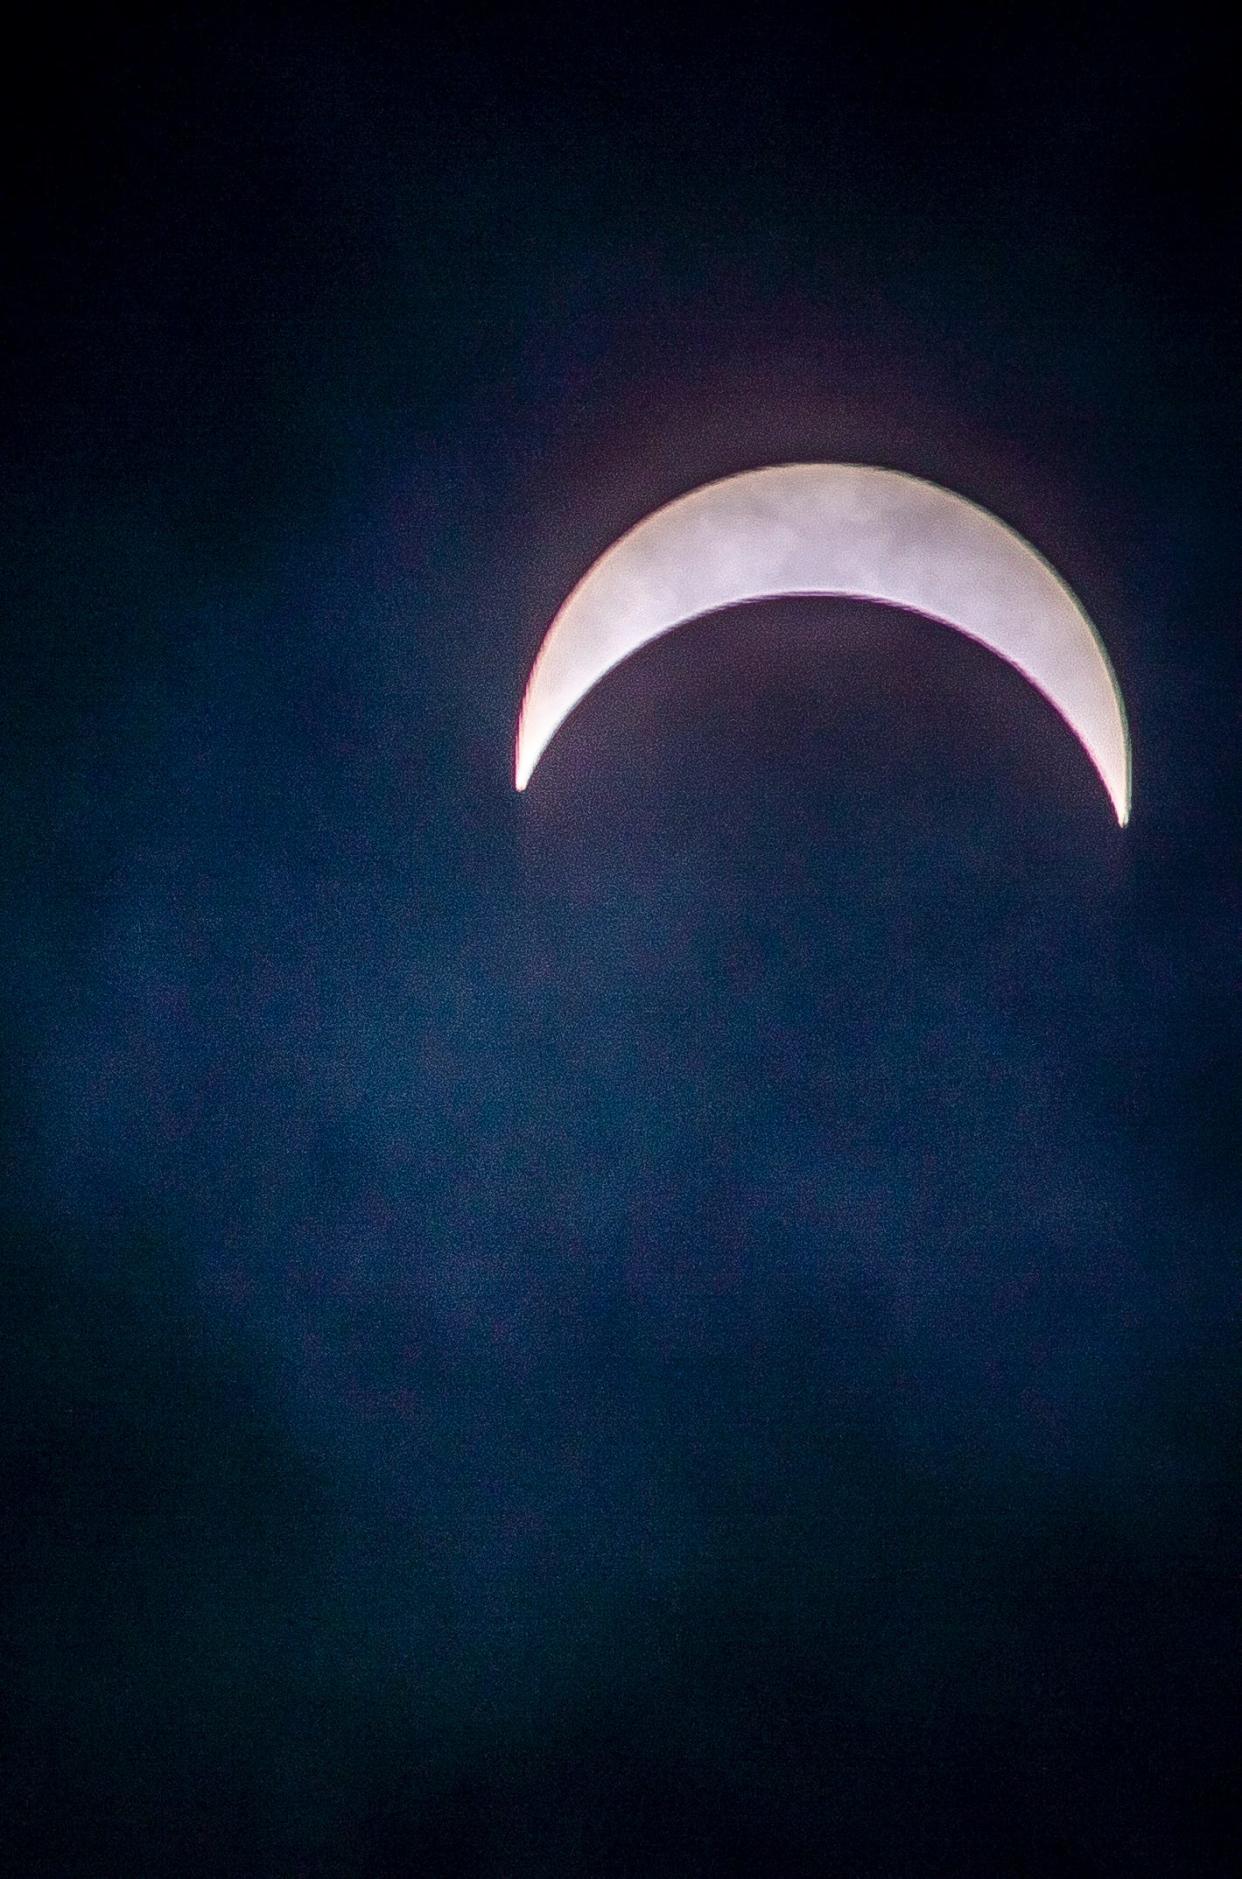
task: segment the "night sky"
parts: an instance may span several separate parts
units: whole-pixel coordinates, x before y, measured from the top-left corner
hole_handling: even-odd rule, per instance
[[[181,11],[179,21],[40,19],[40,45],[8,72],[3,377],[3,1087],[4,1847],[20,1874],[945,1879],[1232,1874],[1239,1834],[1242,1481],[1239,633],[1237,211],[1228,62],[1180,13],[1158,34],[1057,20],[848,24],[592,17],[570,6],[509,24],[416,24],[422,9]],[[1002,516],[1047,555],[1095,619],[1127,697],[1136,803],[1126,831],[1065,724],[1013,670],[962,637],[896,610],[830,600],[770,602],[692,623],[615,671],[561,730],[524,797],[512,792],[512,737],[528,667],[559,601],[600,552],[655,506],[716,476],[791,459],[868,461],[935,479]]]

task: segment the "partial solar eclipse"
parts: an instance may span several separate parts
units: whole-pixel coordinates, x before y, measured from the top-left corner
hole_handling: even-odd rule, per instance
[[[1131,758],[1124,705],[1106,650],[1075,596],[1037,551],[1001,521],[961,496],[902,472],[851,464],[796,464],[749,471],[705,486],[667,504],[631,529],[600,557],[568,596],[544,638],[526,686],[516,741],[515,785],[523,791],[550,740],[580,701],[612,668],[649,642],[687,621],[738,603],[779,596],[841,596],[898,605],[956,629],[1007,659],[1049,700],[1089,754],[1123,826],[1131,813]]]

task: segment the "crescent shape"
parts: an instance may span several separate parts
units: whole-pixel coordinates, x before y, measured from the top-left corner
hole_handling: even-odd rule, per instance
[[[965,498],[906,473],[853,464],[793,464],[741,473],[702,487],[662,507],[621,537],[588,571],[565,601],[544,638],[526,686],[516,741],[515,784],[522,791],[559,726],[601,678],[640,647],[684,622],[730,605],[767,597],[819,595],[862,598],[904,607],[955,628],[1010,662],[1053,704],[1093,761],[1122,826],[1131,812],[1131,756],[1123,701],[1104,646],[1079,602],[1039,553],[1004,523]]]

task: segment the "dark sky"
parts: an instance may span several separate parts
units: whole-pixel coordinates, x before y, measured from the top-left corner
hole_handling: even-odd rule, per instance
[[[3,374],[3,949],[5,1842],[22,1874],[899,1878],[1232,1873],[1239,1823],[1239,858],[1236,190],[1223,50],[1175,16],[1159,34],[1055,21],[832,24],[609,21],[569,7],[513,25],[416,26],[420,11],[239,10],[154,23],[43,17],[40,47],[8,73]],[[526,670],[555,607],[598,552],[659,503],[715,476],[786,459],[865,460],[929,476],[991,508],[1041,547],[1096,619],[1125,689],[1134,734],[1135,819],[1122,833],[1080,748],[1039,695],[978,646],[900,612],[824,600],[742,608],[683,629],[613,675],[562,730],[524,798],[510,790],[512,734]]]

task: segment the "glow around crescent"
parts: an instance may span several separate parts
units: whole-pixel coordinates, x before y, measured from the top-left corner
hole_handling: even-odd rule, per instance
[[[901,472],[850,464],[795,464],[745,472],[699,488],[655,512],[624,535],[593,565],[567,598],[544,638],[525,690],[516,743],[515,784],[522,791],[557,729],[595,684],[631,653],[682,623],[728,606],[767,597],[818,595],[861,598],[901,606],[950,626],[993,650],[1024,674],[1058,711],[1091,757],[1123,826],[1130,813],[1131,763],[1124,704],[1104,646],[1074,595],[1032,546],[994,516],[950,491]]]

